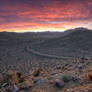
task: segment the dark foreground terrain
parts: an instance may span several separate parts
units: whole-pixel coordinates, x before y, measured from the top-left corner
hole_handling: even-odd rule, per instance
[[[1,32],[0,35],[0,92],[92,92],[92,30],[90,30],[83,28],[75,28],[77,29],[73,29],[63,32],[52,32],[32,33],[17,33]]]

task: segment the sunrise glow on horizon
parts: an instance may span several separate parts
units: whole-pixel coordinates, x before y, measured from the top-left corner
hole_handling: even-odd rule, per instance
[[[80,27],[84,27],[90,29],[92,29],[92,0],[0,0],[0,32],[4,31],[13,32],[32,32],[55,31],[62,31],[74,28]]]

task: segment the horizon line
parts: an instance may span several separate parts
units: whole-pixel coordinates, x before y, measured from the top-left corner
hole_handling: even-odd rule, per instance
[[[29,31],[1,31],[0,34],[2,32],[6,32],[19,33],[34,33],[47,32],[63,32],[76,29],[85,29],[92,30],[91,28],[81,27],[75,27],[77,28],[73,28],[62,30],[58,30],[54,31],[56,30],[51,31],[53,30],[41,31],[40,30],[34,31],[36,30],[32,31],[31,30]]]

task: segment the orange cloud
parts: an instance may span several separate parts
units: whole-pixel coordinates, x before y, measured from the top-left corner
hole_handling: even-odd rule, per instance
[[[58,31],[63,30],[71,28],[80,27],[80,26],[90,28],[92,28],[91,26],[92,22],[92,1],[88,0],[60,0],[39,0],[39,3],[38,0],[36,0],[34,3],[34,0],[14,0],[14,2],[11,1],[13,0],[7,0],[5,3],[5,0],[3,0],[2,4],[0,4],[0,31],[14,31],[18,32],[31,31],[44,31],[60,30]]]

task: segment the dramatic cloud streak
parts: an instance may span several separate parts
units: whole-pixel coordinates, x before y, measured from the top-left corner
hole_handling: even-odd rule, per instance
[[[92,9],[92,0],[0,0],[0,31],[15,31],[19,32],[30,31],[58,31],[67,29],[72,28],[79,27],[83,26],[82,27],[92,28]]]

